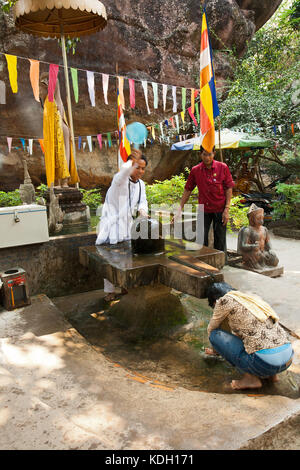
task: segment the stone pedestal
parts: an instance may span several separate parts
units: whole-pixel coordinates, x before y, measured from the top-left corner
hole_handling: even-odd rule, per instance
[[[271,267],[267,267],[267,266],[262,269],[256,269],[248,267],[242,263],[238,263],[234,266],[236,267],[248,270],[263,275],[273,278],[281,276],[284,272],[284,268],[281,266]]]
[[[84,222],[88,222],[90,219],[90,215],[89,208],[82,201],[83,196],[79,189],[70,187],[66,188],[54,187],[54,192],[56,196],[60,194],[59,203],[61,209],[65,214],[63,222],[64,225],[75,224]],[[49,207],[50,199],[50,191],[48,190],[45,195],[45,198],[47,202],[47,208]]]
[[[139,336],[143,338],[161,336],[171,331],[187,322],[184,308],[178,297],[171,293],[171,289],[161,284],[154,284],[156,285],[139,287],[129,290],[127,295],[122,296],[120,300],[112,305],[108,312],[112,320],[135,336]]]

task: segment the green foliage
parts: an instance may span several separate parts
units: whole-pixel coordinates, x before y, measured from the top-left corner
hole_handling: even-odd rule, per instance
[[[45,194],[48,190],[48,186],[44,184],[42,184],[36,188],[38,198],[39,197],[45,197]]]
[[[87,190],[80,188],[80,192],[84,195],[83,196],[82,202],[88,206],[91,208],[89,209],[95,210],[99,207],[98,206],[102,204],[102,196],[100,193],[98,189],[88,190]]]
[[[0,7],[5,13],[9,13],[10,9],[14,6],[17,1],[18,0],[2,0],[0,3]]]
[[[185,171],[186,175],[183,173],[174,176],[170,179],[167,179],[163,181],[155,181],[155,183],[151,185],[146,184],[146,194],[149,205],[159,205],[166,208],[178,204],[182,196],[186,182],[189,171],[186,167]],[[197,200],[195,196],[197,195],[197,189],[195,189],[192,194],[190,204],[197,204]]]
[[[300,204],[300,184],[294,184],[290,185],[282,183],[276,186],[276,191],[279,196],[281,196],[280,200],[276,201],[273,205],[274,209],[273,214],[274,219],[280,219],[293,220],[300,217],[297,211],[297,205],[295,204]]]
[[[249,221],[247,216],[248,208],[242,206],[241,201],[242,197],[238,196],[232,198],[231,202],[231,206],[229,212],[229,221],[227,226],[230,233],[234,231],[238,231],[244,226],[245,226],[249,225]]]
[[[0,191],[0,207],[6,207],[22,205],[22,200],[20,199],[19,190],[17,190],[10,192],[6,192]]]
[[[278,133],[276,139],[282,149],[288,147],[292,150],[299,139],[299,133],[291,134],[291,124],[299,121],[300,84],[299,75],[300,37],[299,32],[291,27],[291,22],[282,20],[280,16],[269,22],[257,32],[249,44],[247,52],[243,58],[236,58],[236,67],[234,80],[229,84],[230,90],[226,99],[220,105],[222,120],[222,126],[234,129],[242,128],[255,133],[262,132],[265,137],[274,138],[273,125],[288,124],[287,129],[283,129],[282,135]],[[286,2],[282,10],[285,15],[288,11]]]
[[[168,180],[162,181],[157,181],[151,185],[146,185],[146,193],[149,206],[153,205],[157,205],[167,209],[168,207],[178,205],[183,194],[186,181],[186,177],[182,172],[182,174],[175,176]],[[248,219],[247,214],[248,208],[243,207],[240,202],[242,198],[238,196],[232,199],[231,205],[229,213],[230,218],[228,224],[228,230],[231,232],[235,230],[239,230],[242,226],[248,225]],[[198,203],[198,191],[196,187],[187,203],[192,205],[195,210]],[[188,174],[190,170],[186,169],[184,171]]]

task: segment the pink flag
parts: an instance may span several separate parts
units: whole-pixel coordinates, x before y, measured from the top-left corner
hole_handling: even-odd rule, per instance
[[[98,134],[97,137],[100,149],[102,149],[102,134]]]
[[[55,90],[59,66],[55,64],[50,64],[49,69],[49,75],[48,94],[48,100],[49,102],[53,102],[54,98],[54,94]]]
[[[133,79],[129,79],[130,97],[130,106],[133,110],[135,107],[135,83]]]
[[[8,145],[9,153],[11,152],[12,138],[11,137],[7,137],[7,141]]]
[[[194,115],[192,112],[191,107],[189,107],[188,110],[189,114],[193,121],[196,127],[198,126],[198,124]]]

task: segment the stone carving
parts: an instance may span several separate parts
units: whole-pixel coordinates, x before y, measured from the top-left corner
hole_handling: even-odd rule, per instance
[[[50,193],[49,216],[48,220],[48,224],[49,232],[51,233],[55,232],[57,233],[61,231],[63,227],[62,223],[64,218],[65,212],[62,211],[59,205],[60,194],[56,195],[55,196],[53,184],[51,184]]]
[[[263,226],[264,218],[264,210],[258,207],[253,203],[248,210],[249,227],[243,227],[240,231],[238,237],[238,254],[242,255],[243,264],[247,269],[258,270],[264,270],[264,269],[277,266],[279,262],[278,258],[275,253],[271,248],[269,232],[266,227]]]
[[[21,199],[23,204],[32,204],[36,202],[35,191],[33,184],[32,184],[30,176],[28,170],[28,166],[26,156],[27,158],[28,154],[24,154],[26,155],[22,156],[22,160],[24,171],[24,183],[20,185],[19,190]]]

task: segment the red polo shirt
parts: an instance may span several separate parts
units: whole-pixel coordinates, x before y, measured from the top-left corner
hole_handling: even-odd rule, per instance
[[[192,168],[185,187],[186,190],[191,191],[197,186],[198,188],[198,203],[204,205],[204,212],[211,213],[223,212],[225,207],[226,199],[226,189],[234,187],[235,183],[234,183],[228,166],[224,163],[213,160],[211,169],[206,168],[203,162]]]

